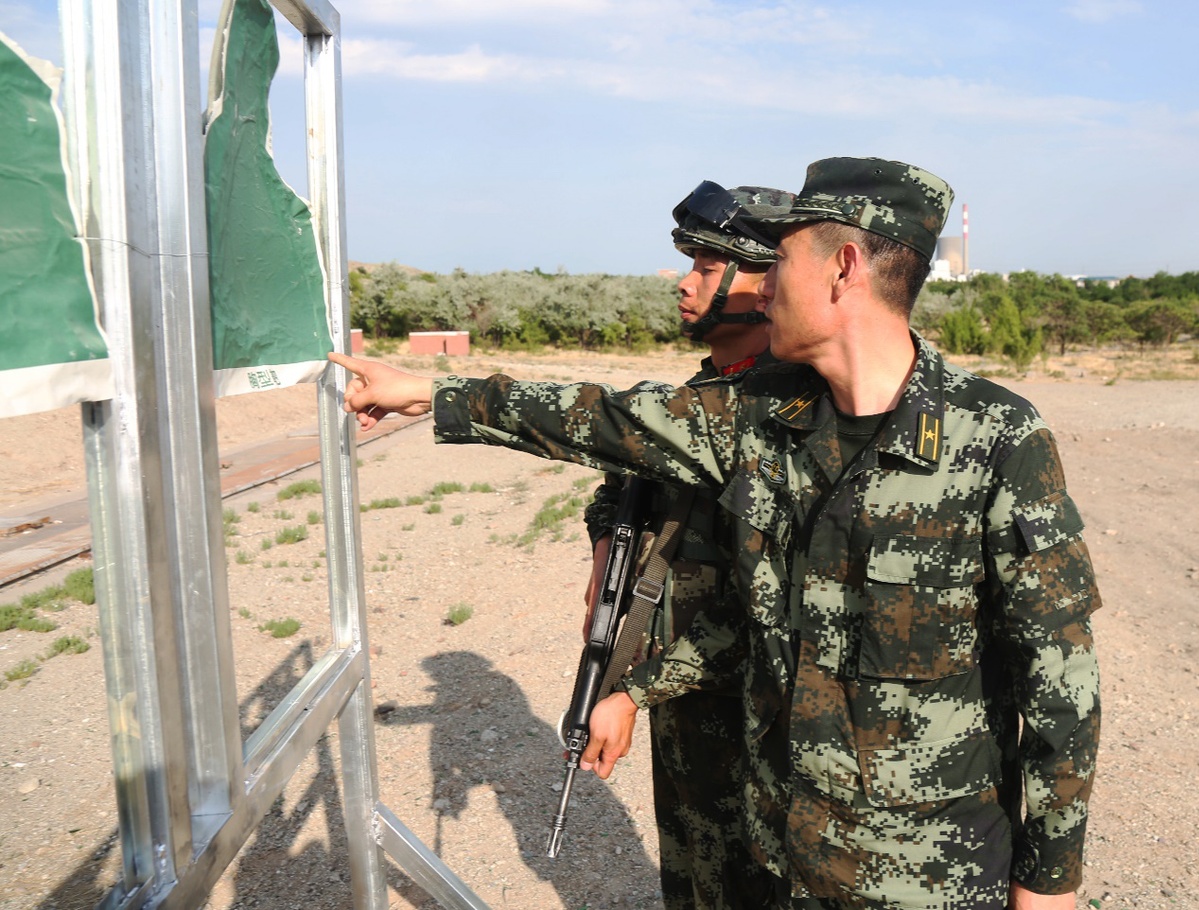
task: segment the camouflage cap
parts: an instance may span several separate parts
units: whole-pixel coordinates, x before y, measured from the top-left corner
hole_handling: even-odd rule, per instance
[[[795,200],[794,195],[777,189],[754,186],[739,186],[727,190],[712,181],[704,181],[675,207],[672,213],[678,226],[672,231],[672,238],[678,250],[692,257],[698,248],[711,250],[743,263],[769,264],[775,260],[775,243],[749,229],[742,229],[740,222],[756,212],[772,212],[789,207]]]
[[[819,160],[808,166],[804,187],[791,205],[745,213],[743,224],[776,243],[788,228],[804,223],[831,220],[862,228],[913,248],[931,261],[934,254],[937,238],[945,223],[954,195],[947,183],[929,172],[905,163],[875,158],[840,157]]]

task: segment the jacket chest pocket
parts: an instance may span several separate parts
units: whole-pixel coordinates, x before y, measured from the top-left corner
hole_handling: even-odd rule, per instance
[[[866,572],[866,598],[858,671],[864,677],[907,679],[934,679],[965,672],[973,668],[978,604],[976,588],[984,579],[981,538],[932,538],[898,535],[876,537],[871,546]]]
[[[786,623],[790,585],[787,553],[790,544],[792,520],[791,511],[783,491],[769,485],[754,472],[741,471],[719,497],[719,504],[730,512],[735,522],[737,583],[751,617],[761,624],[773,627]]]

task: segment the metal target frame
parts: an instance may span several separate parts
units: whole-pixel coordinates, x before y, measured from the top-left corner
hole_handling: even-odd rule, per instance
[[[199,905],[275,801],[302,760],[334,721],[338,723],[353,906],[358,910],[386,910],[385,853],[415,882],[447,909],[486,910],[486,905],[378,800],[359,523],[354,421],[340,409],[345,373],[329,368],[317,385],[332,645],[246,741],[241,740],[234,673],[216,436],[203,177],[197,0],[61,0],[65,69],[64,94],[69,156],[115,378],[114,398],[82,405],[95,569],[122,850],[121,881],[100,905],[108,910]],[[345,239],[339,14],[326,0],[271,0],[303,37],[309,192],[324,262],[334,347],[346,352],[350,340]]]

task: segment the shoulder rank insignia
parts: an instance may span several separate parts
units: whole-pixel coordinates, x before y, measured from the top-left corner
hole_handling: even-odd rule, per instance
[[[941,423],[940,419],[921,412],[919,416],[919,424],[917,444],[917,453],[920,457],[934,462],[939,459],[941,440]]]
[[[766,480],[774,484],[781,484],[785,481],[786,473],[784,467],[778,458],[759,461],[759,472],[764,476]]]

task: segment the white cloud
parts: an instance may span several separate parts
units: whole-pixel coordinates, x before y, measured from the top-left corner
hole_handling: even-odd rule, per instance
[[[1093,23],[1104,23],[1119,17],[1138,14],[1142,12],[1142,4],[1137,0],[1075,0],[1064,8],[1067,14],[1081,21]]]
[[[343,41],[342,62],[343,75],[348,78],[360,76],[383,76],[403,81],[472,83],[483,82],[501,83],[549,81],[560,76],[552,62],[506,55],[488,55],[477,45],[472,45],[460,52],[445,54],[430,54],[412,53],[413,46],[408,42],[362,39]]]
[[[605,14],[613,11],[612,0],[489,0],[375,0],[344,0],[337,4],[344,25],[347,20],[377,24],[406,25],[453,24],[465,22],[496,21],[518,22],[548,18],[558,20]]]

